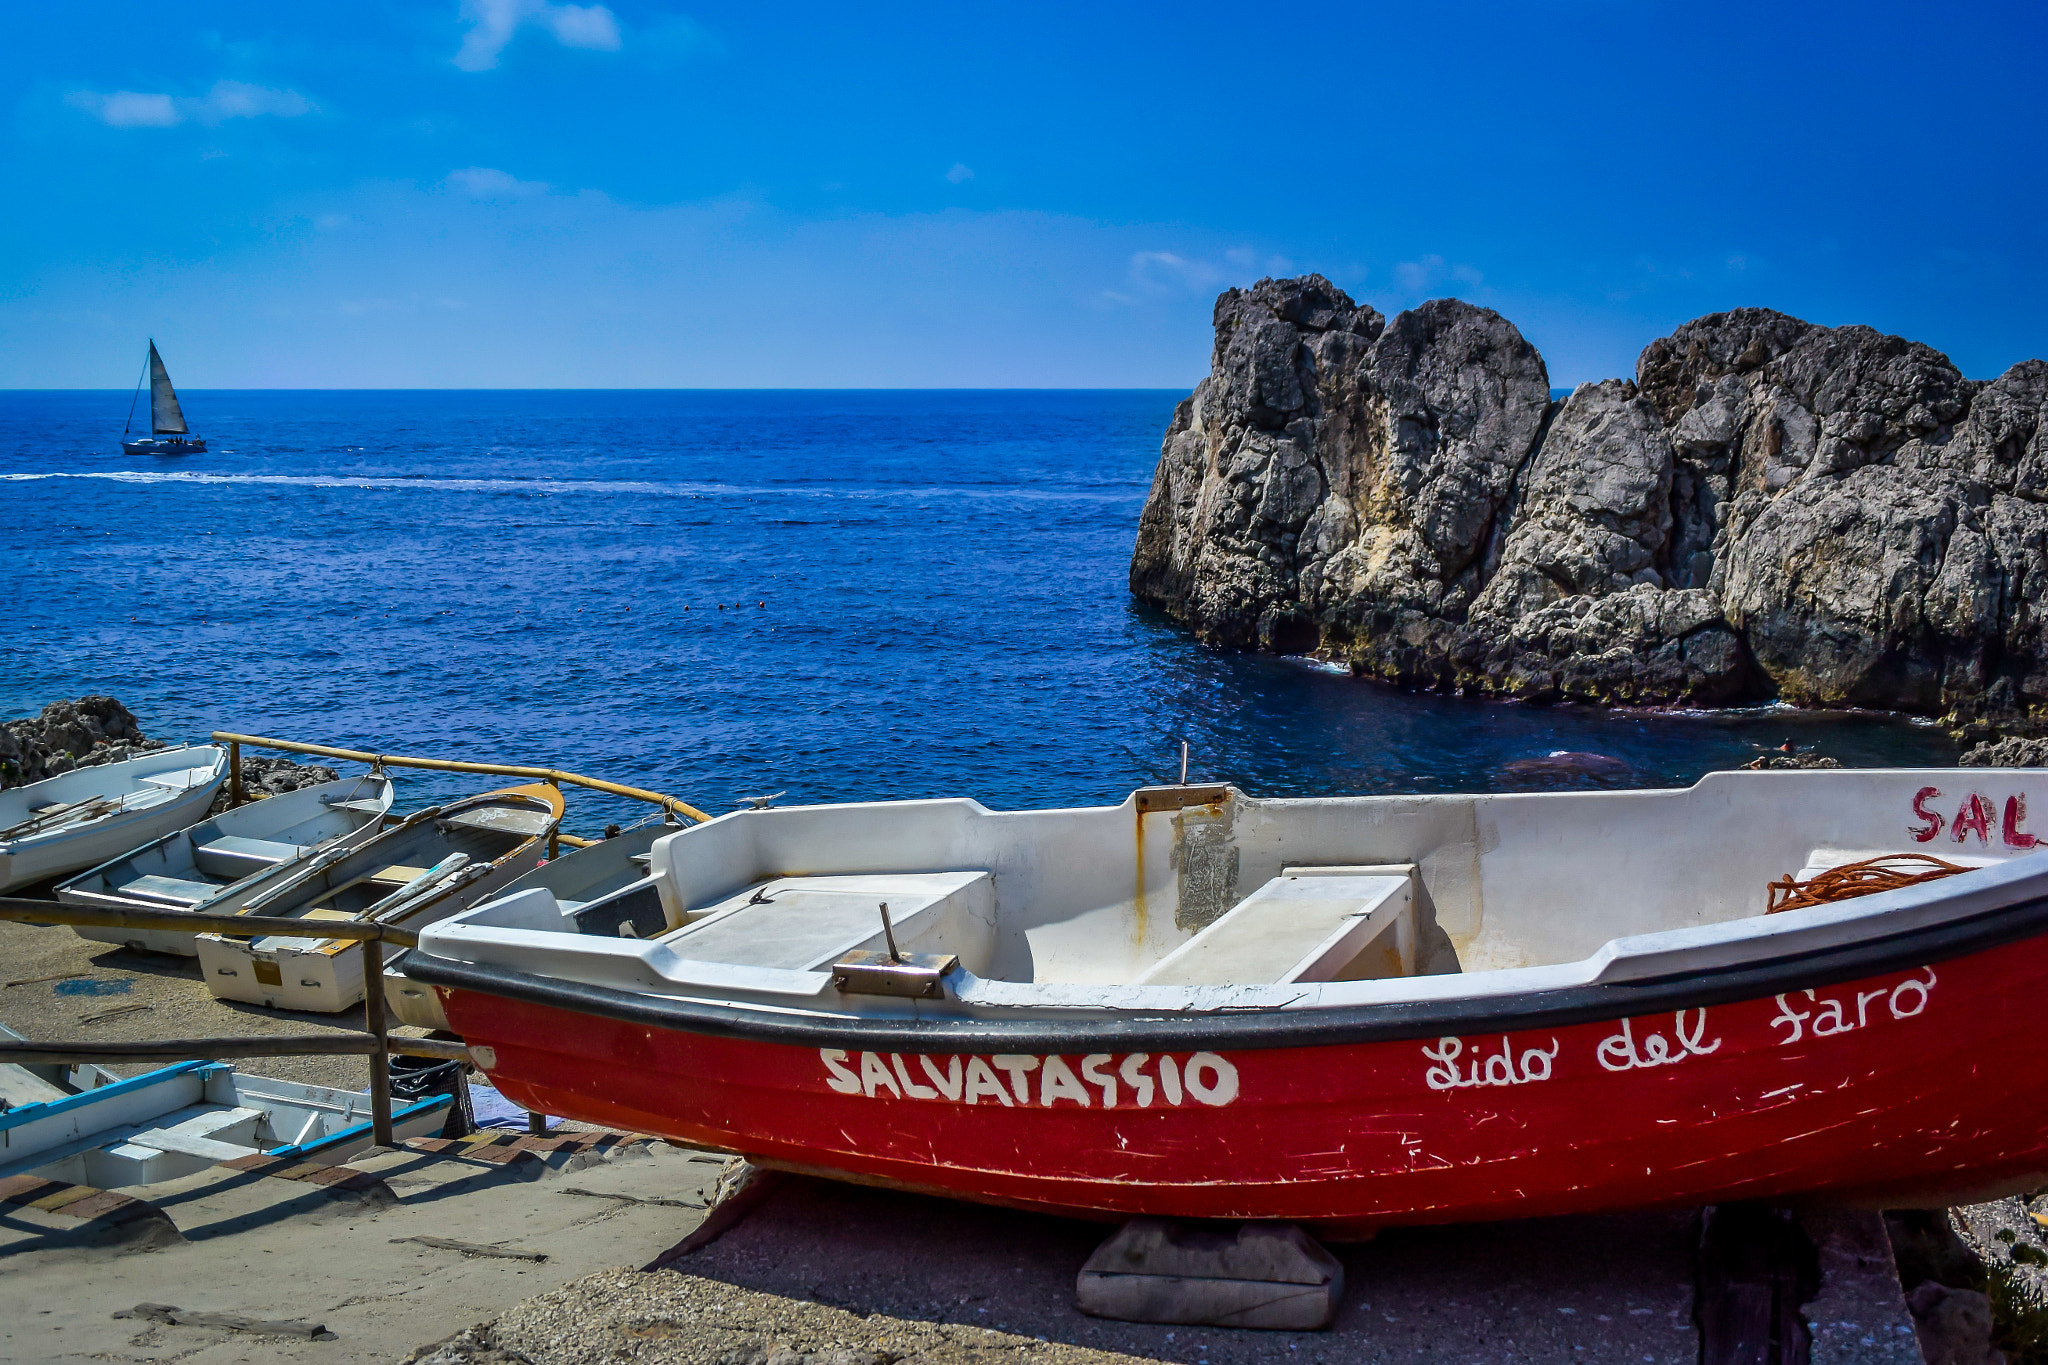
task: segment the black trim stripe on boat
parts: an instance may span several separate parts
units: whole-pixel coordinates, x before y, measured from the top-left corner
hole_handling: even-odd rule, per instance
[[[455,962],[412,949],[399,962],[409,979],[644,1026],[757,1042],[913,1053],[1061,1053],[1264,1049],[1434,1038],[1454,1034],[1507,1033],[1713,1006],[1929,966],[2048,932],[2048,897],[2038,897],[1964,919],[1845,945],[1633,982],[1601,983],[1503,996],[1306,1008],[1256,1008],[1167,1015],[1154,1011],[1075,1008],[1071,1019],[1034,1014],[1012,1019],[952,1014],[936,1017],[818,1015],[651,995],[541,976],[493,965]]]

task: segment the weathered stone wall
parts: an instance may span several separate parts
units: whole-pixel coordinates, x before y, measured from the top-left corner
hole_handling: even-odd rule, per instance
[[[1634,379],[1589,384],[1553,403],[1543,359],[1504,317],[1458,300],[1436,300],[1387,321],[1315,275],[1228,291],[1218,299],[1212,373],[1174,413],[1130,566],[1132,591],[1220,647],[1317,652],[1392,683],[1552,701],[1719,704],[1775,696],[1810,706],[1877,706],[2007,725],[2048,715],[2048,649],[2030,599],[2048,579],[2048,364],[2029,360],[1988,384],[1966,379],[1935,350],[1863,327],[1824,328],[1760,308],[1704,316],[1644,349]]]

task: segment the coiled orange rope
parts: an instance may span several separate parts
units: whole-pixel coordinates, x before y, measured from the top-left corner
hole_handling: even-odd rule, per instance
[[[1768,884],[1767,914],[1817,906],[1927,882],[1971,870],[1926,854],[1906,852],[1882,855],[1828,869],[1803,882],[1790,873]],[[1926,864],[1926,870],[1912,871],[1894,865]]]

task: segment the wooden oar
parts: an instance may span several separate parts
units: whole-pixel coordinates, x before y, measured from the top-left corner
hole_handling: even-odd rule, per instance
[[[70,823],[114,813],[122,808],[125,798],[112,798],[97,796],[84,800],[47,807],[27,820],[5,829],[0,829],[0,840],[24,838]]]

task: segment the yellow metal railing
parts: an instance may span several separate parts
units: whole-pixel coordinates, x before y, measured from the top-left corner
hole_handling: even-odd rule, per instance
[[[558,785],[568,784],[649,803],[701,823],[713,818],[679,799],[655,792],[549,768],[472,762],[375,753],[222,731],[213,733],[212,740],[229,745],[230,783],[230,805],[245,803],[240,766],[240,746],[300,753],[380,766],[520,777]]]

